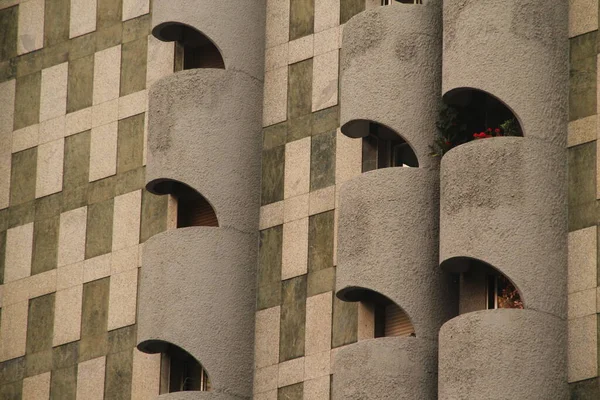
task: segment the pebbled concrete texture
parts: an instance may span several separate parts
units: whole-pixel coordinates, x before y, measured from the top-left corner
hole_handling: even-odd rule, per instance
[[[530,310],[498,309],[465,314],[451,320],[441,328],[439,338],[439,400],[446,400],[462,399],[466,400],[493,399],[538,400],[552,399],[565,400],[569,398],[567,378],[567,365],[566,348],[567,344],[566,321],[542,312]]]
[[[559,146],[565,146],[568,115],[569,50],[568,31],[569,0],[553,0],[551,8],[546,0],[490,0],[485,2],[468,0],[445,0],[443,10],[444,45],[443,58],[443,93],[447,101],[451,101],[451,91],[460,88],[472,88],[482,90],[498,98],[511,108],[519,119],[525,136],[546,139]]]
[[[407,400],[419,399],[426,400],[437,400],[437,347],[436,342],[425,339],[409,337],[408,338],[389,337],[361,341],[342,348],[336,353],[333,374],[332,400],[378,400],[382,399]]]
[[[165,342],[171,343],[187,351],[199,361],[208,372],[214,392],[249,399],[252,391],[254,334],[255,278],[257,239],[256,233],[243,233],[231,228],[190,227],[167,231],[153,237],[145,243],[138,305],[138,349],[148,353],[157,353],[163,351]]]
[[[147,188],[156,193],[164,193],[159,184],[166,180],[174,180],[187,184],[205,197],[214,208],[219,221],[219,226],[235,228],[245,232],[255,232],[258,226],[260,197],[261,161],[261,129],[262,83],[241,72],[217,69],[195,69],[177,73],[163,78],[153,85],[149,93],[148,130],[148,157],[146,175]]]
[[[387,168],[368,172],[341,185],[339,205],[336,285],[338,297],[344,300],[360,300],[360,288],[369,289],[387,297],[401,307],[409,316],[418,338],[436,339],[440,325],[457,314],[457,285],[452,283],[450,275],[439,268],[438,259],[438,244],[439,178],[438,171],[415,168]]]
[[[242,71],[255,78],[262,80],[264,73],[264,53],[266,0],[246,0],[242,1],[228,0],[215,1],[211,0],[155,0],[153,4],[152,19],[152,32],[154,36],[163,41],[171,41],[175,39],[169,36],[168,27],[175,25],[187,25],[201,32],[213,42],[220,51],[228,70]]]
[[[538,139],[513,137],[509,138],[496,138],[474,141],[452,149],[442,158],[441,169],[440,259],[443,269],[458,271],[465,265],[461,257],[477,259],[491,265],[508,277],[520,291],[525,307],[565,318],[567,297],[567,260],[566,149]]]
[[[340,100],[340,120],[342,132],[352,138],[368,136],[369,131],[368,121],[376,122],[393,130],[410,144],[418,158],[420,167],[436,166],[438,160],[429,156],[434,133],[441,87],[441,13],[438,5],[432,3],[428,5],[415,5],[399,4],[388,7],[380,7],[363,12],[351,19],[344,27],[341,61]]]

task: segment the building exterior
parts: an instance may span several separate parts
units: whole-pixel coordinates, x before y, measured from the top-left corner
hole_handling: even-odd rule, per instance
[[[309,400],[332,399],[599,399],[600,275],[598,271],[599,172],[597,158],[597,39],[599,2],[592,0],[219,0],[0,0],[0,399],[130,399]]]

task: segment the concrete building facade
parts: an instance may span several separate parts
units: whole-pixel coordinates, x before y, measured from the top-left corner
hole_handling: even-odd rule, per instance
[[[597,37],[600,2],[591,0],[273,0],[0,0],[0,399],[125,399],[304,400],[379,399],[600,399],[600,281],[598,247],[599,206]],[[440,132],[450,132],[439,109],[456,110],[470,136],[467,141],[443,136],[447,152],[441,159],[430,154]],[[489,128],[498,132],[476,141],[470,135]]]

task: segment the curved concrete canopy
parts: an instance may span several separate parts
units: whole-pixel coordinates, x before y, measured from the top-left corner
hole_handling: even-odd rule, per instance
[[[439,337],[439,400],[463,399],[468,400],[493,399],[542,400],[550,399],[565,400],[569,398],[566,349],[567,345],[566,321],[545,313],[531,310],[501,309],[468,313],[455,318],[442,326]]]
[[[372,121],[388,127],[403,137],[414,150],[422,167],[436,166],[436,160],[429,156],[431,144],[436,130],[436,122],[441,86],[441,14],[438,7],[431,5],[401,5],[373,8],[352,18],[344,27],[341,62],[340,101],[340,120],[342,132],[349,137],[363,137],[368,135],[368,124],[360,121]]]
[[[411,319],[417,338],[436,338],[440,325],[457,314],[456,285],[452,283],[450,275],[442,271],[438,265],[438,249],[439,177],[437,171],[414,168],[386,168],[365,173],[341,185],[339,208],[336,286],[340,299],[348,301],[360,300],[361,290],[368,289],[387,297],[401,307]]]
[[[460,273],[461,264],[456,262],[459,257],[474,258],[490,264],[512,280],[523,296],[525,307],[565,317],[566,313],[567,223],[566,196],[566,150],[537,139],[512,137],[477,140],[450,150],[442,160],[441,169],[440,259],[442,267]]]
[[[544,138],[560,146],[566,145],[566,126],[568,119],[569,44],[568,39],[568,0],[555,0],[550,7],[547,0],[494,0],[484,1],[445,0],[443,15],[444,39],[443,64],[443,94],[458,88],[468,87],[485,91],[501,99],[519,115],[521,124],[528,137]]]

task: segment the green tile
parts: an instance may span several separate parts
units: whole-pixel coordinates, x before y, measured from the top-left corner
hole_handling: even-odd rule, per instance
[[[37,147],[12,154],[11,184],[10,191],[10,206],[21,204],[35,199],[37,160]]]
[[[320,294],[335,290],[335,284],[336,270],[334,266],[330,268],[323,269],[308,273],[307,284],[307,297],[309,297]]]
[[[22,380],[20,381],[14,382],[4,385],[0,386],[0,399],[5,400],[22,400]]]
[[[122,44],[121,63],[121,75],[120,96],[124,96],[145,89],[146,85],[147,46],[148,41],[146,37]]]
[[[69,40],[70,12],[70,0],[45,0],[44,47],[54,46],[55,45]]]
[[[24,225],[34,221],[35,217],[35,201],[29,201],[29,202],[10,207],[9,209],[8,222],[8,228],[12,228],[18,226]]]
[[[79,348],[79,342],[72,342],[70,343],[59,346],[53,347],[53,362],[52,369],[54,370],[61,369],[77,365],[78,360]]]
[[[132,372],[133,356],[133,347],[128,350],[107,355],[106,360],[105,387],[104,400],[131,400],[131,394]]]
[[[64,189],[62,193],[62,206],[61,211],[64,212],[72,210],[87,205],[88,195],[88,185],[72,189]]]
[[[6,251],[6,231],[0,231],[0,285],[4,283],[5,259]]]
[[[155,195],[143,189],[142,196],[141,227],[140,228],[140,243],[144,242],[151,237],[166,230],[167,218],[167,196],[161,196]]]
[[[279,360],[281,362],[304,356],[305,346],[305,330],[306,310],[307,276],[303,275],[282,282],[282,296],[281,311],[280,334],[280,342],[279,347],[280,351]]]
[[[50,294],[31,299],[29,302],[28,323],[27,330],[26,351],[27,355],[52,349],[53,326],[54,320],[54,315],[55,293]]]
[[[585,380],[571,383],[569,384],[570,394],[570,400],[596,400],[600,398],[600,378],[596,377],[594,378]]]
[[[340,24],[346,23],[350,18],[359,13],[365,10],[365,0],[340,0]]]
[[[111,176],[106,178],[99,180],[93,182],[88,185],[88,203],[92,204],[104,201],[111,199],[115,197],[116,178],[115,176]]]
[[[40,72],[43,67],[43,50],[39,50],[27,53],[22,55],[17,58],[17,76],[22,77],[36,72]]]
[[[123,328],[113,330],[108,333],[108,354],[122,352],[134,348],[136,345],[137,332],[136,325],[131,325]]]
[[[75,188],[88,184],[90,152],[91,132],[88,130],[65,138],[64,165],[63,186],[64,190]]]
[[[45,48],[42,51],[42,64],[43,68],[49,68],[56,65],[69,61],[69,42],[65,41],[54,46]]]
[[[262,151],[262,159],[261,204],[264,205],[283,200],[284,190],[285,149],[285,145]]]
[[[16,130],[35,124],[39,122],[40,101],[41,79],[41,71],[17,78],[16,83],[15,105],[14,120],[14,130]]]
[[[6,61],[0,62],[0,83],[10,80],[15,78],[17,74],[17,60],[18,59],[14,58]]]
[[[26,355],[25,358],[26,367],[25,370],[25,376],[29,377],[41,374],[50,371],[52,367],[52,351],[50,348],[45,350]]]
[[[333,306],[332,337],[332,347],[334,348],[357,342],[358,312],[358,303],[343,302],[334,296]]]
[[[144,126],[145,114],[143,113],[118,121],[118,128],[117,155],[117,174],[119,174],[142,167],[143,163],[144,133]]]
[[[31,275],[42,273],[56,268],[57,264],[57,259],[58,239],[60,220],[59,216],[36,221],[34,225],[33,252],[31,271]]]
[[[591,57],[595,57],[597,53],[597,31],[593,31],[588,33],[574,37],[569,40],[570,48],[570,52],[569,56],[571,65],[572,63]]]
[[[97,0],[97,31],[114,25],[115,24],[121,23],[122,17],[122,0]]]
[[[0,61],[4,61],[14,57],[17,55],[17,43],[18,21],[18,7],[14,6],[0,11]]]
[[[25,375],[25,357],[20,357],[0,363],[0,387],[5,385],[8,383],[19,381],[23,379]]]
[[[50,400],[76,400],[77,380],[77,373],[78,369],[76,365],[70,367],[56,370],[53,370],[51,374],[50,395]]]
[[[571,39],[570,44],[570,85],[569,106],[570,120],[574,120],[596,114],[596,81],[597,83],[596,66],[596,31]]]
[[[2,231],[8,229],[8,221],[9,209],[7,208],[0,210],[0,231]]]
[[[596,198],[596,142],[592,142],[576,146],[568,149],[568,192],[569,232],[594,225],[597,223],[598,208]]]
[[[125,172],[116,176],[115,191],[115,196],[117,196],[131,192],[136,190],[143,189],[145,185],[145,167],[139,167],[139,168]]]
[[[79,361],[89,360],[106,354],[107,344],[108,303],[110,278],[105,278],[84,284],[83,291],[83,299],[81,329],[81,340],[79,344]]]
[[[67,108],[67,114],[91,106],[93,98],[93,81],[94,59],[94,55],[89,55],[69,62],[68,71]]]
[[[267,127],[263,129],[263,149],[266,150],[285,145],[286,141],[287,131],[287,122],[283,122],[278,124]]]
[[[96,32],[91,33],[74,38],[69,41],[69,62],[86,56],[93,55],[96,50]]]
[[[118,23],[107,28],[100,30],[96,31],[96,52],[101,51],[106,49],[112,47],[119,45],[122,41],[122,24]]]
[[[336,141],[336,131],[317,135],[312,137],[311,144],[311,157],[310,180],[310,190],[312,191],[324,188],[335,184]]]
[[[314,18],[315,0],[290,0],[290,15],[289,38],[290,41],[305,36],[312,34],[314,31]]]
[[[323,213],[314,215],[309,217],[308,262],[308,271],[313,272],[334,267],[333,266],[334,230],[334,211],[330,211]]]
[[[314,113],[312,113],[312,128],[311,132],[313,136],[314,135],[331,131],[335,131],[339,126],[339,110],[338,106],[334,106]]]
[[[62,195],[62,191],[51,195],[36,199],[35,202],[35,221],[46,219],[52,217],[57,216],[61,213]]]
[[[300,383],[283,387],[278,389],[277,400],[304,400],[303,389],[303,382]]]
[[[283,232],[282,225],[260,231],[259,258],[257,276],[258,293],[257,296],[257,310],[273,307],[280,304],[281,288],[282,241],[282,234]]]
[[[313,58],[296,63],[289,66],[288,75],[288,118],[290,119],[311,113],[312,97],[312,86]]]
[[[111,199],[103,202],[95,203],[88,206],[87,220],[86,247],[85,258],[87,259],[111,252],[112,246],[112,235],[113,217],[114,201]]]
[[[305,114],[305,115],[288,120],[288,127],[286,141],[290,142],[301,139],[307,137],[311,135],[312,123],[312,114]]]
[[[151,31],[151,18],[150,14],[145,14],[145,15],[132,19],[123,22],[123,28],[122,39],[123,43],[125,43],[138,39],[142,38],[146,40]]]

